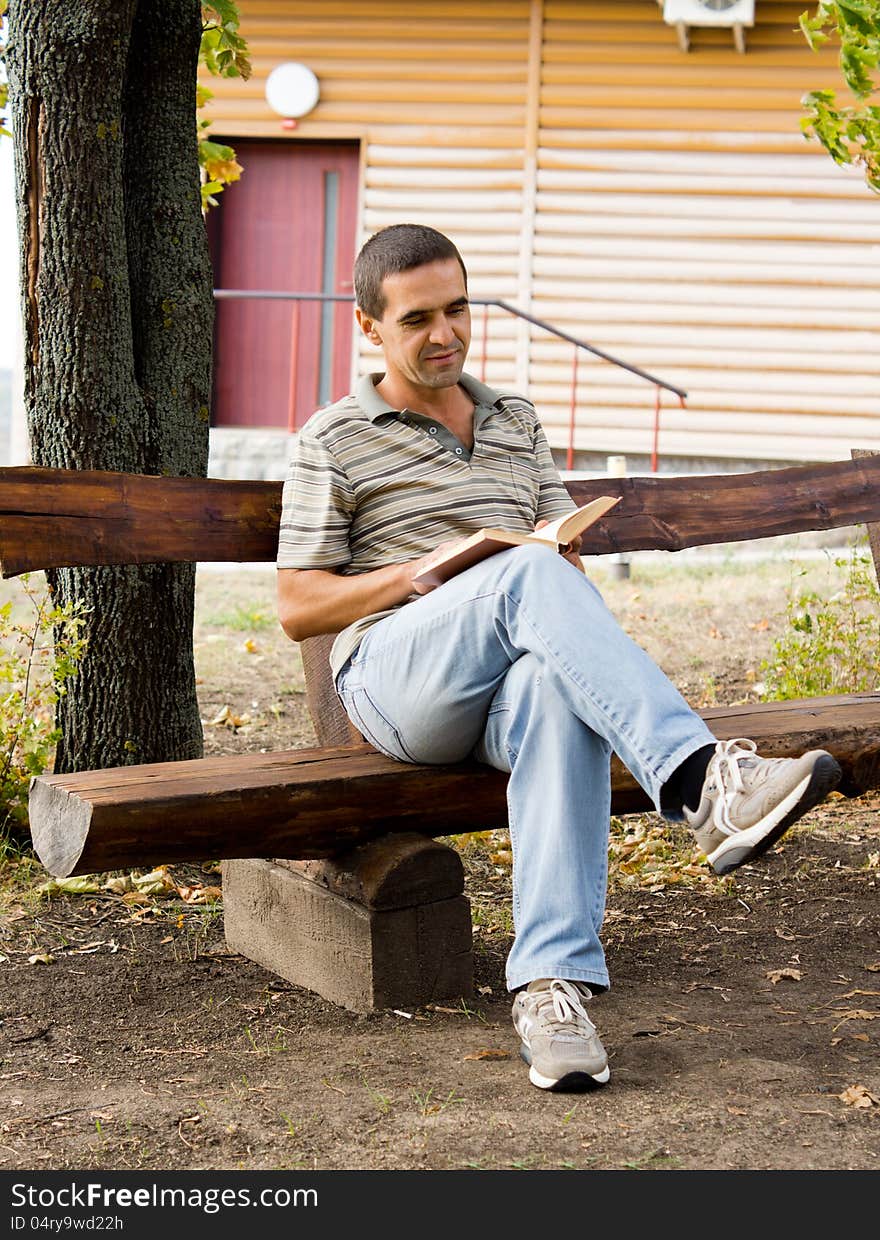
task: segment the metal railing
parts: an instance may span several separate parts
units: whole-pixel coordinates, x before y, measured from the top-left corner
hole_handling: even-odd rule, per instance
[[[685,407],[686,391],[587,342],[501,299],[472,298],[470,305],[483,307],[481,353],[480,357],[481,379],[485,381],[488,360],[489,310],[494,307],[573,346],[566,469],[573,469],[577,406],[578,366],[580,353],[585,352],[638,377],[654,387],[652,441],[650,454],[651,472],[658,472],[661,407],[661,391],[667,391],[678,397],[681,407]],[[290,429],[296,429],[294,412],[296,361],[299,345],[299,308],[302,302],[354,302],[354,294],[330,294],[310,292],[265,290],[214,289],[215,300],[236,300],[253,299],[292,301],[291,342]]]

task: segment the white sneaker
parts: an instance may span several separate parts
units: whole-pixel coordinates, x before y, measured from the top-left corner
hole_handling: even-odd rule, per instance
[[[585,983],[562,979],[538,979],[516,994],[512,1012],[514,1026],[521,1039],[520,1055],[530,1067],[529,1080],[539,1088],[556,1091],[589,1089],[606,1083],[610,1078],[607,1055],[593,1024],[587,1016],[584,1005],[593,996]]]
[[[757,756],[755,743],[745,737],[718,743],[706,772],[700,804],[696,812],[684,807],[683,814],[713,869],[721,876],[764,853],[788,828],[836,787],[842,775],[840,764],[825,750],[812,750],[798,758],[769,759]]]

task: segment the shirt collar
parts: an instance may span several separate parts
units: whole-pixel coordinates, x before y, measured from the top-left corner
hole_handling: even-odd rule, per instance
[[[384,373],[374,373],[363,376],[356,385],[355,395],[359,406],[371,422],[375,422],[380,416],[389,414],[397,416],[404,411],[395,409],[387,403],[377,391],[376,386],[384,377]],[[477,406],[491,409],[499,407],[499,394],[492,389],[469,375],[462,373],[459,382]]]

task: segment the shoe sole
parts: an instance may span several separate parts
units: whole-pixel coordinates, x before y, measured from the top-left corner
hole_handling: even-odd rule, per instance
[[[545,1077],[532,1065],[530,1051],[524,1042],[520,1048],[520,1056],[529,1067],[529,1078],[532,1084],[541,1089],[551,1092],[584,1092],[599,1088],[610,1081],[610,1067],[607,1066],[597,1074],[577,1071],[568,1073],[559,1078]]]
[[[707,858],[715,873],[722,876],[761,856],[797,821],[812,808],[819,803],[837,786],[842,776],[841,766],[828,754],[816,760],[812,772],[767,817],[754,826],[729,837]]]

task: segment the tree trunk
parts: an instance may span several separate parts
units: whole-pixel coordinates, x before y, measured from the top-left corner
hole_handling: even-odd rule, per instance
[[[8,64],[12,105],[25,324],[25,399],[33,462],[37,465],[204,477],[207,461],[213,305],[207,239],[200,204],[195,95],[201,20],[198,0],[12,0],[9,12]],[[56,772],[201,756],[202,744],[192,653],[194,566],[158,565],[138,568],[55,570],[48,577],[58,601],[78,600],[89,610],[87,654],[58,711],[62,734],[55,759]]]

